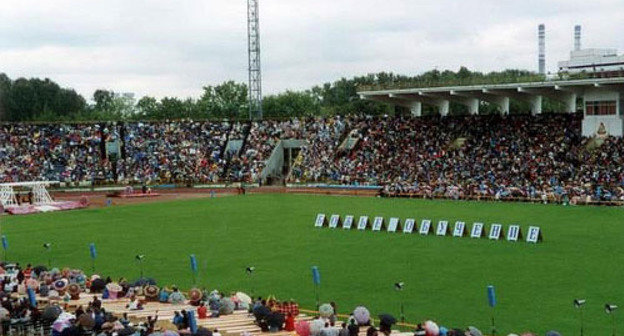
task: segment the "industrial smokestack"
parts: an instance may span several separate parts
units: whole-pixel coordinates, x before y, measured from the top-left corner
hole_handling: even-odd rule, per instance
[[[545,61],[546,63],[545,54],[545,25],[541,23],[538,27],[538,48],[539,46],[538,62],[539,74],[545,75],[544,74],[546,73],[545,68]]]
[[[577,51],[581,50],[581,27],[580,25],[576,25],[575,27],[574,34],[574,50]]]

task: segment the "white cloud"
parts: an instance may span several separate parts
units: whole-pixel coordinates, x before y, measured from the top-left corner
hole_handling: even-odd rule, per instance
[[[260,0],[263,75],[265,94],[290,89],[301,89],[340,78],[380,71],[414,74],[431,69],[456,69],[463,65],[475,70],[488,71],[509,68],[536,69],[536,26],[545,22],[547,30],[547,69],[555,70],[557,61],[566,58],[572,46],[573,24],[583,24],[583,42],[585,46],[624,48],[624,14],[624,2],[617,0],[534,0],[522,1],[500,0],[445,0],[433,1],[411,0]],[[246,0],[136,0],[132,1],[60,0],[3,0],[0,4],[0,70],[12,77],[50,77],[65,86],[73,87],[88,98],[97,87],[153,95],[198,96],[203,85],[216,84],[228,79],[247,80],[246,21]]]

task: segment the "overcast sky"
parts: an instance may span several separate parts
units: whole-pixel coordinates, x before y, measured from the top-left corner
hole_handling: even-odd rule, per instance
[[[566,59],[573,45],[573,25],[583,25],[583,47],[624,48],[624,0],[616,0],[260,0],[263,88],[265,93],[273,93],[288,89],[302,89],[336,79],[373,72],[388,71],[411,75],[435,68],[456,70],[462,65],[482,71],[518,68],[535,70],[537,66],[537,24],[545,23],[547,32],[547,70],[556,71],[556,61]],[[98,87],[141,95],[197,97],[203,85],[216,84],[229,79],[247,82],[246,0],[0,0],[0,71],[12,77],[48,77],[67,87],[73,87],[89,99]]]

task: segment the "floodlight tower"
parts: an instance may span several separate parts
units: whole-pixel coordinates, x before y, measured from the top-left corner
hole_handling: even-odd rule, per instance
[[[249,114],[250,120],[258,120],[262,119],[262,105],[261,64],[259,18],[259,0],[248,0],[248,50],[249,72]]]

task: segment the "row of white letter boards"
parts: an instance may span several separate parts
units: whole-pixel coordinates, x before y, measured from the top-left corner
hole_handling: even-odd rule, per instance
[[[473,223],[472,227],[468,233],[466,223],[462,221],[456,221],[452,229],[448,221],[444,220],[438,221],[437,227],[434,228],[430,219],[423,219],[418,227],[414,218],[407,218],[401,223],[400,219],[396,217],[390,218],[386,226],[384,217],[375,217],[371,225],[368,216],[360,216],[356,228],[359,230],[365,230],[371,227],[372,231],[379,231],[396,232],[401,231],[406,234],[417,232],[422,235],[428,235],[433,231],[438,236],[443,236],[464,237],[468,235],[472,238],[481,238],[486,236],[486,229],[484,223],[477,222]],[[499,240],[503,239],[516,242],[523,239],[522,228],[518,225],[509,225],[506,234],[503,225],[499,224],[491,224],[487,237],[492,240]],[[330,217],[328,222],[325,214],[318,214],[316,218],[315,227],[322,227],[327,226],[334,229],[340,226],[344,229],[352,229],[354,222],[354,216],[348,214],[342,221],[340,215],[335,214]],[[533,243],[537,243],[542,241],[542,235],[540,227],[530,226],[526,236],[526,242]]]

